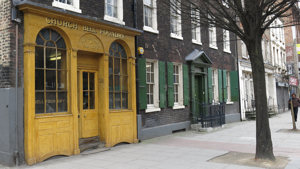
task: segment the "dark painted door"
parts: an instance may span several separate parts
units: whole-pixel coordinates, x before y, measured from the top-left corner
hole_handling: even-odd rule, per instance
[[[198,118],[199,118],[201,110],[201,106],[205,101],[205,89],[204,80],[204,76],[200,75],[196,76],[195,77],[195,94],[194,92],[195,98],[195,113],[196,113]]]

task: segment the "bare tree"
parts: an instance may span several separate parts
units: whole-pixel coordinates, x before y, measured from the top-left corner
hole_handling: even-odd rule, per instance
[[[290,15],[288,12],[298,0],[163,0],[171,7],[171,11],[180,13],[183,16],[188,16],[194,22],[198,22],[202,25],[211,25],[228,30],[240,38],[246,45],[250,58],[252,69],[254,88],[256,112],[256,152],[255,159],[266,159],[275,160],[273,149],[270,129],[269,124],[267,104],[264,63],[261,43],[262,37],[267,28],[269,29],[274,20],[279,17],[286,17]],[[200,15],[200,20],[198,19]]]

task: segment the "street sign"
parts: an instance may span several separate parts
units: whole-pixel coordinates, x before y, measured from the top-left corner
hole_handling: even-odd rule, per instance
[[[292,86],[298,86],[298,79],[296,77],[290,76],[289,79],[289,85]]]

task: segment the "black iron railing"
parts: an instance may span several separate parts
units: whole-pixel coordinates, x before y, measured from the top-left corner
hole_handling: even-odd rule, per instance
[[[216,105],[208,104],[200,104],[200,113],[198,119],[198,123],[201,123],[203,129],[204,128],[222,126],[224,123],[225,125],[225,103],[221,103],[219,104],[214,104]]]

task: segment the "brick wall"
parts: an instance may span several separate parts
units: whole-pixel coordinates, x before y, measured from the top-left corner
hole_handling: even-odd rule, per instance
[[[82,11],[83,12],[79,15],[94,17],[102,19],[104,18],[104,4],[105,0],[80,0],[80,8]],[[132,8],[133,0],[123,0],[123,10],[124,8],[123,17],[123,21],[124,21],[126,26],[132,27],[133,25],[133,15]],[[53,0],[28,0],[30,1],[38,3],[45,5],[49,7],[52,7],[52,4]],[[53,8],[60,9],[60,8],[53,7]],[[73,13],[73,12],[68,11],[68,12]],[[78,14],[80,13],[75,13]]]
[[[231,42],[231,54],[225,53],[223,51],[223,33],[221,29],[217,29],[217,35],[218,50],[213,49],[209,48],[208,27],[202,26],[201,29],[201,40],[203,45],[197,45],[192,42],[192,37],[190,25],[191,25],[190,19],[186,19],[186,16],[182,16],[182,32],[183,40],[174,39],[170,37],[170,11],[168,7],[161,1],[157,1],[157,19],[159,34],[156,34],[145,31],[142,35],[138,37],[138,46],[144,47],[145,51],[144,56],[142,56],[146,58],[169,62],[174,62],[185,63],[185,57],[189,54],[195,49],[202,50],[209,56],[213,63],[212,67],[222,69],[232,70],[236,70],[236,55],[235,40],[235,36],[231,34],[230,36]],[[174,110],[171,108],[167,108],[163,109],[159,112],[146,113],[143,111],[138,112],[142,115],[142,126],[145,128],[168,124],[186,121],[190,121],[190,107],[186,107],[185,109]],[[143,1],[137,1],[138,10],[137,8],[138,18],[138,29],[143,30]]]
[[[11,3],[10,0],[0,0],[0,88],[8,88],[12,85],[11,82],[11,76],[10,78],[11,72],[11,45],[10,47],[11,39],[11,31],[12,33],[11,26],[12,26],[10,16]]]

